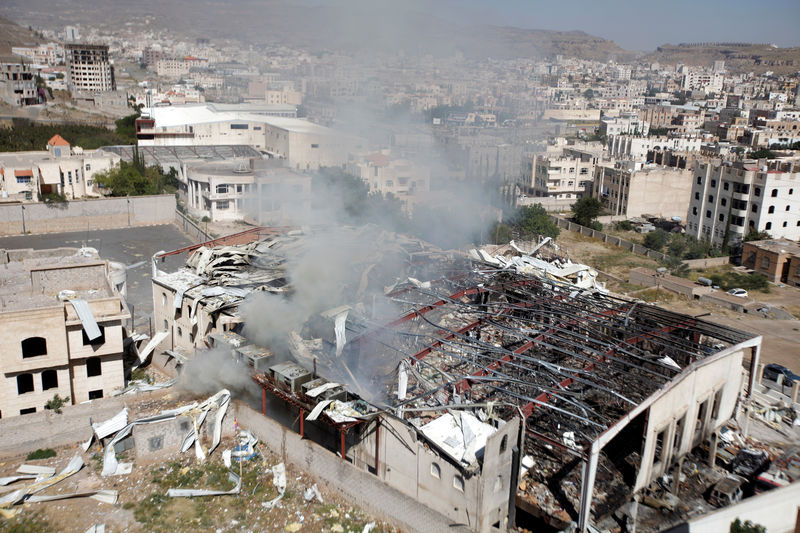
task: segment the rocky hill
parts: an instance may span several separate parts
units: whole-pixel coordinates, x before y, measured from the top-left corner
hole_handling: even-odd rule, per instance
[[[11,47],[36,45],[42,41],[33,32],[7,19],[0,17],[0,55],[6,55],[11,53]]]
[[[732,43],[689,43],[676,45],[667,44],[660,46],[652,53],[646,56],[646,60],[667,64],[682,63],[689,65],[711,67],[715,60],[724,60],[726,68],[729,72],[736,73],[754,72],[760,74],[770,70],[778,74],[791,74],[800,70],[800,47],[790,48],[781,48],[768,44]]]

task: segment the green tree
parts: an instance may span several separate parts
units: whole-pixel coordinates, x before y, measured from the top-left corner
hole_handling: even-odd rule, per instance
[[[616,230],[621,231],[630,231],[634,230],[634,226],[631,222],[627,220],[623,220],[616,223],[615,226]]]
[[[746,242],[763,240],[772,239],[771,235],[765,231],[758,231],[754,228],[750,228],[747,234],[743,237],[743,241]]]
[[[531,239],[538,235],[547,236],[554,239],[560,234],[560,228],[555,224],[550,216],[541,204],[535,204],[521,207],[510,217],[508,223],[526,239]]]
[[[591,197],[585,197],[580,199],[572,205],[573,219],[578,224],[589,227],[593,221],[597,218],[602,211],[602,204],[597,198]]]
[[[147,167],[142,170],[139,166],[139,162],[131,162],[121,161],[119,166],[95,175],[95,181],[103,188],[111,190],[111,196],[136,196],[158,194],[166,190],[169,179],[156,167]]]
[[[669,131],[669,129],[665,127],[660,127],[662,128],[650,128],[648,131],[648,136],[664,136],[668,135]]]
[[[669,234],[662,229],[658,229],[654,231],[646,234],[643,243],[646,247],[656,251],[661,251],[667,243],[669,239]]]
[[[761,149],[748,153],[747,157],[751,159],[773,159],[777,156],[773,152],[767,149]]]
[[[584,98],[588,99],[589,100],[593,99],[595,95],[595,92],[591,89],[586,89],[583,93]]]

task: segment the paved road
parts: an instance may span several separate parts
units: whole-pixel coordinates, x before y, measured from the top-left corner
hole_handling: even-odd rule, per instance
[[[98,250],[102,258],[120,262],[133,267],[127,270],[128,301],[134,308],[135,321],[137,325],[146,326],[152,310],[151,267],[150,259],[154,253],[162,250],[169,251],[193,244],[176,226],[172,225],[151,226],[106,230],[100,230],[4,237],[0,238],[0,248],[10,249],[27,248],[41,249],[54,248],[65,246],[70,247],[90,246]],[[159,269],[168,271],[180,268],[185,260],[185,255],[168,257],[164,262],[159,264]]]

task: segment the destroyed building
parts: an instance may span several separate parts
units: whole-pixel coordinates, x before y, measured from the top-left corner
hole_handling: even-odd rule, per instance
[[[0,361],[0,417],[9,417],[41,411],[57,395],[72,404],[110,396],[112,390],[124,386],[123,363],[123,326],[131,317],[123,296],[125,290],[125,266],[120,264],[101,260],[94,249],[59,248],[51,250],[0,250],[0,341],[4,347]]]
[[[158,323],[171,338],[162,344],[184,349],[179,358],[204,357],[190,348],[213,345],[250,364],[252,376],[262,389],[262,413],[299,423],[298,432],[448,518],[477,531],[505,531],[521,520],[536,520],[561,528],[575,522],[580,531],[607,517],[662,476],[676,471],[689,451],[708,440],[715,449],[717,431],[733,415],[744,386],[744,359],[756,368],[761,337],[608,294],[587,266],[516,249],[513,258],[481,253],[444,252],[422,242],[369,227],[343,230],[364,247],[346,248],[348,277],[325,276],[325,269],[337,269],[333,257],[314,257],[314,232],[275,233],[245,245],[196,249],[179,272],[154,274],[154,304]],[[313,276],[302,276],[306,264],[296,257],[320,259]],[[307,301],[298,318],[286,319]]]

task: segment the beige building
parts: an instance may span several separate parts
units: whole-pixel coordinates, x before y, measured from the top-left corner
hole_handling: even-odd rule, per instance
[[[100,196],[96,189],[94,182],[95,174],[109,169],[121,161],[117,155],[99,150],[85,152],[78,147],[72,147],[69,142],[59,135],[55,135],[48,143],[46,151],[26,152],[13,152],[0,154],[0,189],[4,199],[20,201],[41,201],[42,197],[51,193],[64,195],[68,199]]]
[[[17,107],[39,104],[40,101],[33,73],[29,64],[26,64],[24,60],[18,56],[11,56],[9,57],[0,57],[0,100]]]
[[[116,91],[116,85],[113,65],[109,58],[107,45],[79,44],[66,44],[65,49],[65,56],[67,67],[67,87],[70,92],[93,92]]]
[[[619,163],[614,167],[598,166],[595,171],[592,195],[601,200],[605,207],[614,215],[623,215],[630,218],[647,214],[666,218],[677,217],[685,219],[692,189],[692,175],[691,171],[667,167],[628,165]]]
[[[800,286],[800,244],[782,238],[781,240],[765,240],[744,242],[742,253],[742,264],[758,273],[765,275],[772,283],[789,283]]]
[[[0,340],[4,348],[0,354],[0,418],[42,411],[55,394],[73,404],[110,396],[112,391],[124,385],[123,362],[123,323],[131,317],[117,285],[110,280],[111,272],[109,262],[100,260],[95,254],[79,255],[63,255],[76,249],[50,250],[0,250],[0,261],[3,265],[0,293]]]
[[[412,212],[414,205],[420,198],[430,191],[430,168],[405,159],[392,159],[389,154],[379,153],[369,154],[362,162],[348,162],[347,170],[351,174],[359,177],[368,185],[370,192],[378,192],[385,195],[390,194],[399,199],[407,212]]]

